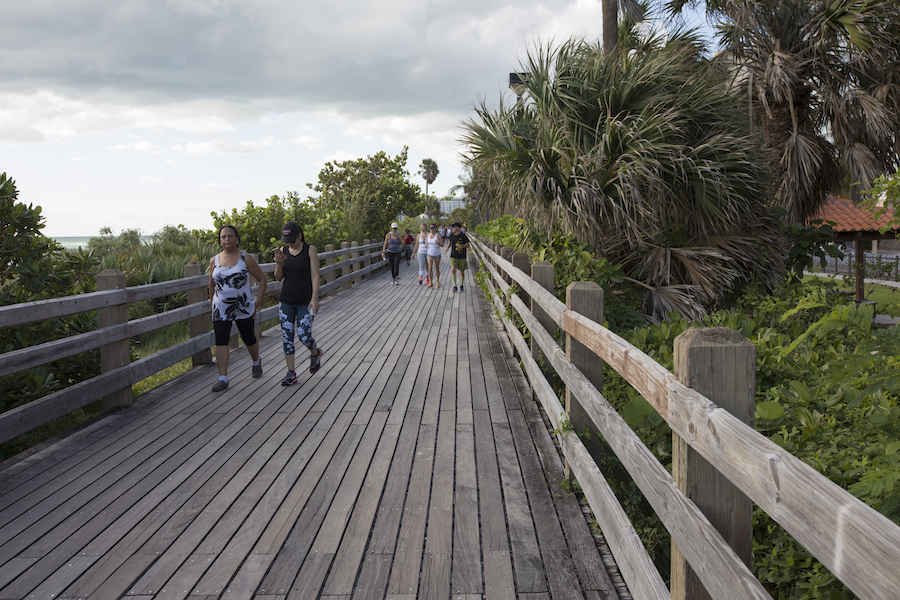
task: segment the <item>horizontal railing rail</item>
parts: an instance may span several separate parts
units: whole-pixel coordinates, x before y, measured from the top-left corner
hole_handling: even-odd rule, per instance
[[[0,328],[24,327],[37,322],[93,311],[111,311],[125,307],[132,303],[182,293],[188,293],[188,305],[128,322],[127,315],[122,321],[88,332],[0,354],[0,377],[31,369],[99,348],[104,361],[101,375],[75,384],[0,414],[0,444],[103,398],[105,410],[129,404],[132,385],[172,365],[193,357],[195,365],[209,362],[210,347],[214,345],[214,335],[210,329],[208,289],[208,274],[193,274],[181,279],[145,285],[105,290],[80,295],[0,307]],[[320,277],[326,282],[319,285],[319,295],[324,295],[376,271],[388,263],[381,259],[382,242],[371,243],[365,239],[362,245],[343,243],[341,249],[333,250],[330,245],[317,255],[327,264],[320,267]],[[128,358],[124,364],[106,364],[104,351],[117,345],[127,353],[131,338],[185,321],[191,323],[190,339],[133,362]],[[257,311],[257,324],[278,318],[278,305]],[[283,282],[267,281],[267,293],[279,292]],[[205,264],[192,263],[185,271],[204,272]],[[269,263],[260,265],[264,273],[274,273],[276,264]],[[107,399],[118,394],[119,400],[106,403]],[[233,326],[232,335],[236,337],[237,331]]]
[[[670,533],[676,545],[713,598],[768,598],[766,591],[715,528],[591,382],[570,361],[546,327],[516,293],[510,294],[511,282],[549,317],[551,323],[596,355],[626,379],[668,423],[672,431],[775,520],[860,598],[874,600],[893,596],[900,587],[900,570],[896,569],[900,548],[900,527],[683,382],[621,337],[568,307],[514,263],[476,239],[474,249],[490,273],[489,288],[511,342],[516,347],[536,395],[557,431],[565,456],[607,538],[625,579],[636,598],[669,598],[666,588],[596,463],[576,433],[565,428],[566,410],[539,368],[519,330],[506,314],[500,295],[505,296],[550,365],[575,396],[597,430],[601,432]]]

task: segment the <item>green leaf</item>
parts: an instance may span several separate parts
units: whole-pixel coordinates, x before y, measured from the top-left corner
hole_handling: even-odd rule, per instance
[[[624,406],[622,417],[630,427],[638,426],[647,418],[654,414],[655,410],[643,396],[638,396]]]
[[[759,418],[770,421],[780,418],[784,413],[784,409],[780,403],[776,401],[765,401],[767,402],[762,402],[756,405],[756,411]]]

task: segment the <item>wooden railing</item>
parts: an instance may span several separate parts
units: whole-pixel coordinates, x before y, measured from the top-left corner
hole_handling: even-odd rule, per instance
[[[180,361],[193,357],[194,365],[209,363],[214,339],[209,316],[208,281],[205,263],[190,263],[186,268],[187,278],[127,288],[124,275],[120,271],[106,270],[97,275],[97,292],[60,298],[0,307],[0,328],[22,327],[39,321],[99,310],[99,328],[94,331],[0,354],[0,377],[40,366],[91,350],[100,349],[102,374],[0,414],[0,443],[8,441],[33,429],[103,398],[105,410],[132,405],[132,385]],[[365,239],[362,244],[343,242],[340,251],[328,244],[318,257],[326,264],[320,267],[320,275],[324,281],[320,286],[320,295],[325,295],[386,265],[381,258],[382,242],[372,243]],[[189,339],[135,362],[130,362],[130,338],[184,321],[190,322]],[[128,321],[128,304],[183,292],[187,293],[189,305],[144,318]],[[257,324],[278,317],[278,305],[257,311]],[[283,282],[267,282],[267,292],[280,290]],[[260,265],[265,273],[274,272],[275,263]]]
[[[473,239],[475,252],[491,275],[487,282],[506,332],[519,355],[535,393],[556,430],[565,457],[607,539],[629,589],[636,598],[771,598],[749,569],[747,542],[750,504],[736,497],[723,519],[716,517],[718,507],[699,498],[697,481],[685,493],[685,463],[694,459],[677,454],[685,450],[701,457],[742,494],[757,504],[862,599],[875,600],[898,597],[900,578],[900,527],[777,445],[720,405],[743,396],[743,410],[752,413],[755,348],[734,331],[723,328],[693,328],[675,340],[676,376],[602,325],[602,315],[584,316],[597,303],[573,298],[581,283],[570,284],[565,305],[552,294],[553,276],[551,263],[531,263],[526,255]],[[673,544],[691,567],[685,574],[674,551],[671,590],[667,588],[597,464],[567,420],[576,416],[565,408],[538,366],[535,355],[541,355],[567,386],[567,401],[574,398],[594,429],[604,437],[672,536]],[[672,476],[600,393],[596,375],[589,378],[576,364],[588,364],[590,359],[605,361],[647,399],[674,431]],[[505,297],[527,328],[533,345],[530,349],[515,323],[506,316]],[[560,349],[552,334],[558,328],[565,334],[567,350]],[[718,367],[703,368],[696,349]],[[708,397],[699,391],[720,388]],[[721,389],[724,378],[732,389]],[[531,308],[519,295],[530,297]],[[708,338],[725,342],[708,344]]]

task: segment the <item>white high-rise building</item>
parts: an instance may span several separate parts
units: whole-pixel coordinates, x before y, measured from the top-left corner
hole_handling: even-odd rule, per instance
[[[454,210],[460,208],[466,208],[466,199],[453,199],[451,200],[441,200],[439,210],[443,213],[448,215]]]

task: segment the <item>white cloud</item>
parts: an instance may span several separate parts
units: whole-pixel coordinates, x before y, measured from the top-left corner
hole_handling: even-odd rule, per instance
[[[352,160],[383,150],[393,156],[409,146],[408,170],[418,185],[417,166],[424,157],[436,159],[442,172],[430,191],[439,194],[458,182],[460,122],[471,116],[471,106],[483,98],[490,104],[507,91],[507,73],[516,70],[528,49],[582,33],[596,39],[600,34],[600,3],[596,0],[524,0],[459,0],[437,3],[408,0],[313,2],[284,0],[137,0],[116,3],[97,0],[41,0],[37,2],[9,2],[0,21],[0,137],[5,169],[16,179],[26,201],[44,206],[48,232],[59,226],[62,235],[94,234],[100,226],[158,228],[174,215],[190,228],[209,227],[209,212],[238,206],[313,183],[324,163]],[[164,179],[169,189],[162,200],[155,185],[139,185],[143,177]]]
[[[321,139],[313,136],[298,136],[288,140],[289,142],[303,147],[309,150],[317,150],[323,147],[324,144]]]
[[[116,152],[127,151],[131,151],[146,152],[154,154],[160,153],[163,149],[159,145],[144,141],[138,141],[131,143],[120,143],[109,147],[109,150]]]
[[[141,178],[141,181],[154,183],[161,182],[164,180],[158,177],[147,175],[146,175]]]
[[[179,144],[171,148],[176,152],[197,156],[212,154],[218,155],[227,154],[235,154],[256,152],[265,147],[271,146],[276,142],[273,137],[269,136],[256,140],[241,140],[221,138],[199,142],[189,142],[185,144]]]

